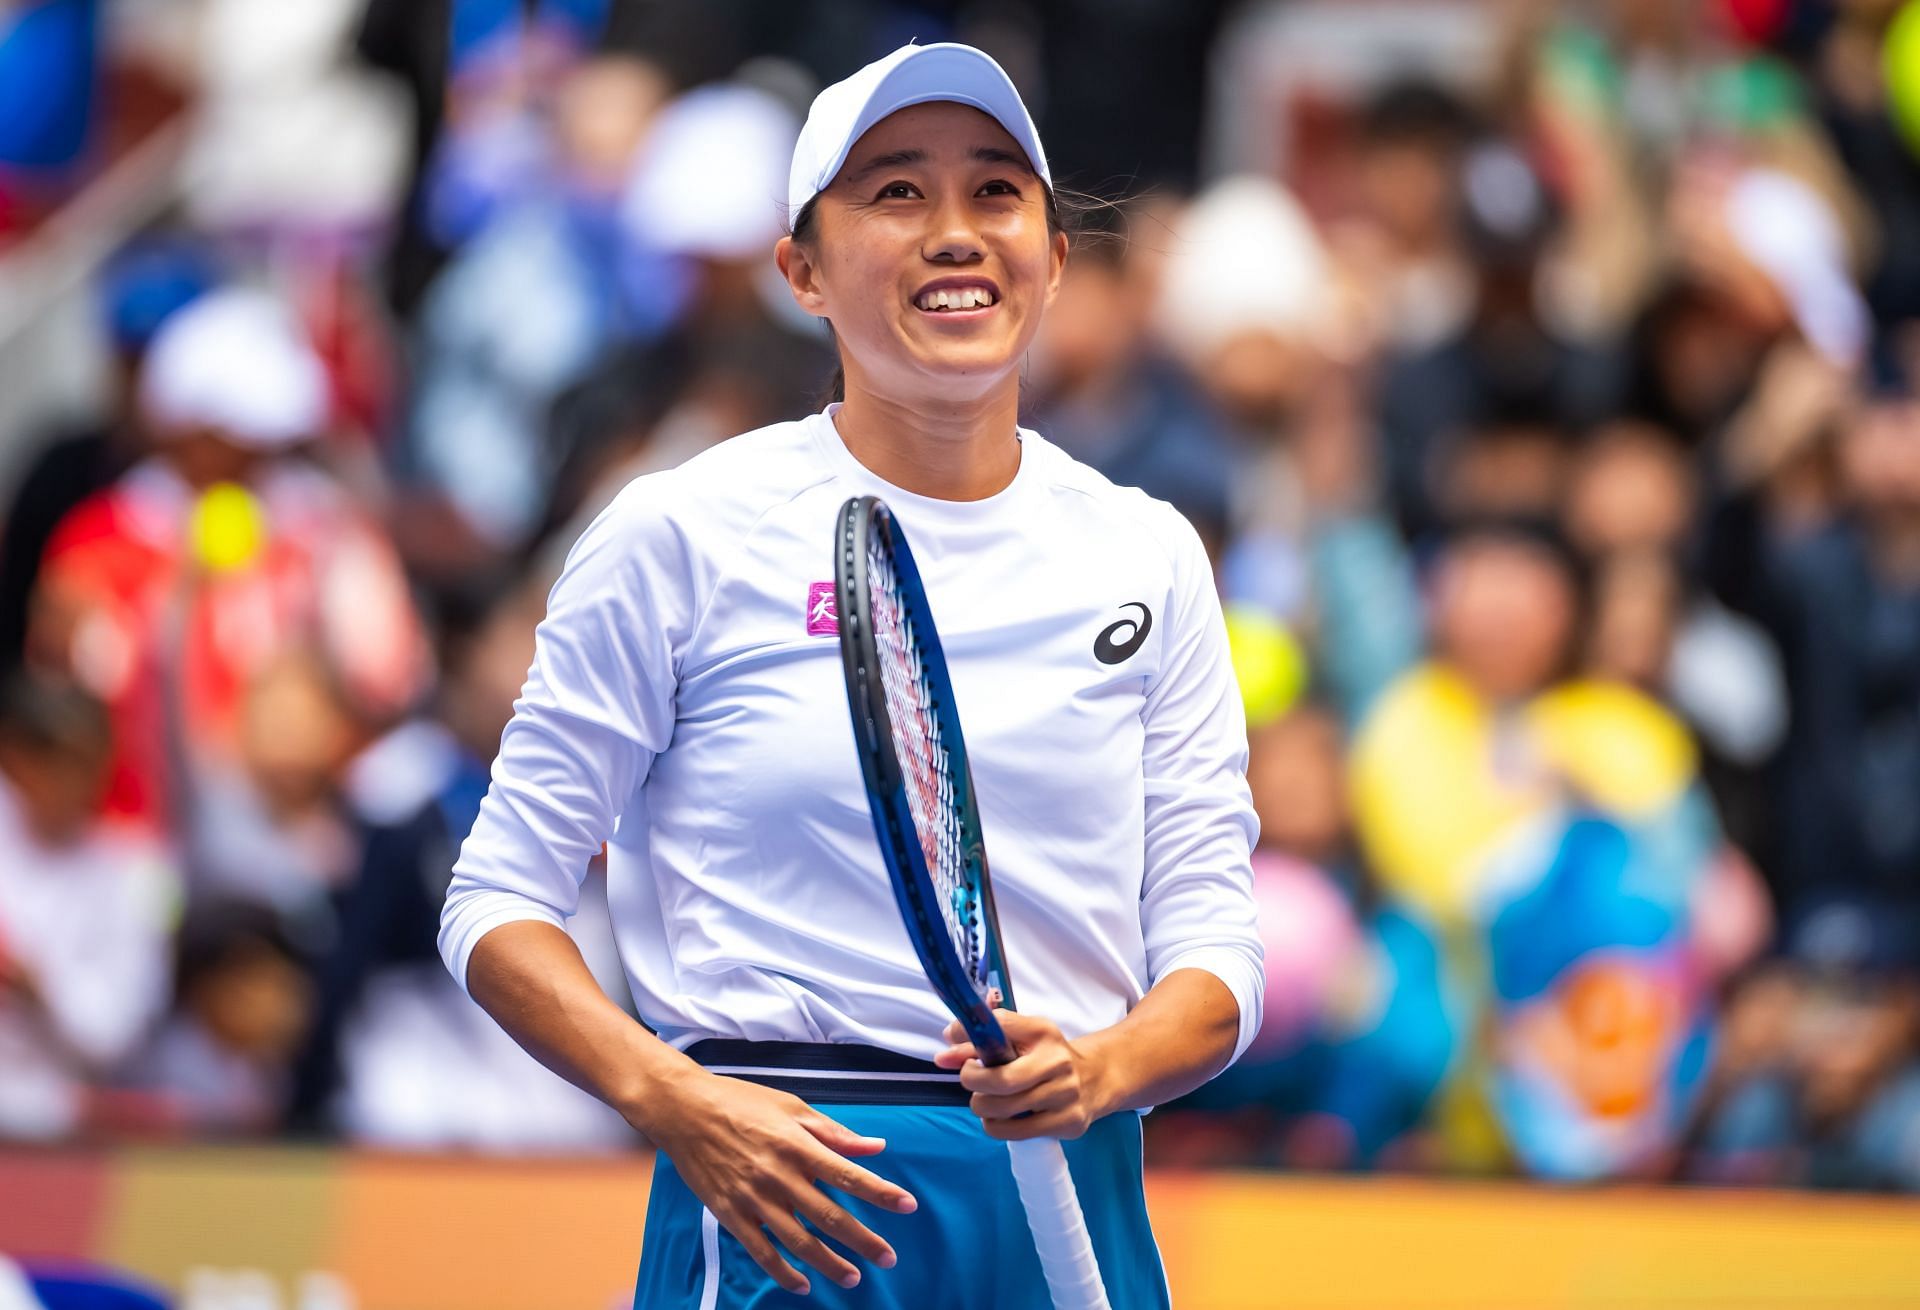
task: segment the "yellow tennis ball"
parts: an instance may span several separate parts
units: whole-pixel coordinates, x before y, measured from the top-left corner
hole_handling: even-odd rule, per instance
[[[1882,54],[1884,75],[1887,83],[1890,112],[1912,151],[1920,154],[1920,2],[1910,2],[1903,6],[1887,28]]]
[[[194,559],[211,572],[228,572],[246,567],[258,557],[264,547],[266,535],[265,519],[257,499],[241,485],[221,482],[204,492],[194,506],[188,531]]]
[[[1232,606],[1225,615],[1231,660],[1237,677],[1249,726],[1256,728],[1276,720],[1292,708],[1306,688],[1308,677],[1307,660],[1298,642],[1284,624],[1265,612],[1250,606]]]

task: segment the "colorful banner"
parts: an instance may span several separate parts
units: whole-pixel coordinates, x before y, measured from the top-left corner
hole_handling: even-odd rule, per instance
[[[1180,1310],[1449,1307],[1495,1310],[1835,1307],[1872,1310],[1920,1307],[1920,1202],[1866,1197],[1649,1188],[1554,1189],[1514,1184],[1213,1174],[1152,1176],[1148,1197]],[[541,1162],[409,1157],[285,1149],[197,1149],[100,1153],[0,1153],[0,1251],[20,1260],[88,1260],[136,1274],[173,1290],[232,1282],[269,1287],[286,1310],[612,1310],[629,1304],[648,1191],[646,1160]]]

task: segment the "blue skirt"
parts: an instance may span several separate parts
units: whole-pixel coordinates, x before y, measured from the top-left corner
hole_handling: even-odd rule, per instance
[[[953,1078],[919,1072],[895,1082],[866,1071],[840,1085],[829,1065],[843,1065],[866,1048],[703,1042],[689,1052],[710,1067],[795,1092],[855,1132],[886,1139],[887,1149],[858,1163],[914,1194],[920,1205],[912,1214],[891,1213],[829,1188],[828,1195],[894,1248],[899,1262],[887,1270],[843,1249],[862,1274],[859,1285],[845,1290],[789,1255],[812,1285],[804,1298],[782,1290],[702,1205],[664,1154],[656,1158],[634,1306],[639,1310],[1008,1310],[1050,1310],[1051,1304],[1003,1143],[987,1137]],[[1113,1310],[1167,1310],[1170,1297],[1143,1198],[1140,1118],[1129,1111],[1100,1120],[1080,1139],[1063,1143]],[[872,1054],[889,1069],[932,1071],[933,1066],[878,1052]],[[773,1061],[789,1073],[760,1075],[751,1069]]]

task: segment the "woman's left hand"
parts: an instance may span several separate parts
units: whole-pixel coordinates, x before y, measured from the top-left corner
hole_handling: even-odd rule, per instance
[[[1052,1020],[998,1009],[995,1014],[1017,1054],[1011,1062],[996,1066],[983,1065],[960,1023],[949,1023],[943,1037],[954,1045],[935,1056],[934,1063],[944,1069],[959,1069],[961,1084],[972,1093],[970,1105],[991,1137],[1008,1141],[1044,1137],[1076,1139],[1107,1112],[1102,1062],[1084,1047],[1067,1040]]]

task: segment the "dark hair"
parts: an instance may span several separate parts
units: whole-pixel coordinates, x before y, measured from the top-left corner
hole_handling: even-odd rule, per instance
[[[297,963],[301,956],[287,927],[273,910],[257,904],[229,899],[217,899],[198,903],[188,911],[175,937],[175,995],[185,996],[205,980],[233,966],[269,957]]]
[[[89,757],[103,756],[110,748],[113,732],[107,710],[99,700],[73,682],[17,671],[0,684],[0,739],[36,752]]]
[[[1081,216],[1095,209],[1113,207],[1112,203],[1070,193],[1065,200],[1059,190],[1036,177],[1043,192],[1045,213],[1050,237],[1065,233],[1071,242],[1078,236]],[[820,193],[816,193],[793,216],[789,235],[798,243],[812,248],[818,243],[817,210]],[[827,398],[836,403],[845,399],[844,367],[836,366]],[[826,326],[831,337],[832,327],[829,321]]]
[[[1472,106],[1438,82],[1410,76],[1388,83],[1365,104],[1359,118],[1363,142],[1377,146],[1408,146],[1436,150],[1460,150],[1473,138],[1478,126]]]
[[[1557,521],[1549,517],[1497,511],[1493,512],[1471,512],[1455,516],[1443,526],[1441,549],[1449,551],[1476,544],[1497,544],[1529,549],[1558,568],[1570,584],[1578,610],[1584,613],[1591,599],[1594,579],[1592,563],[1574,546]]]

